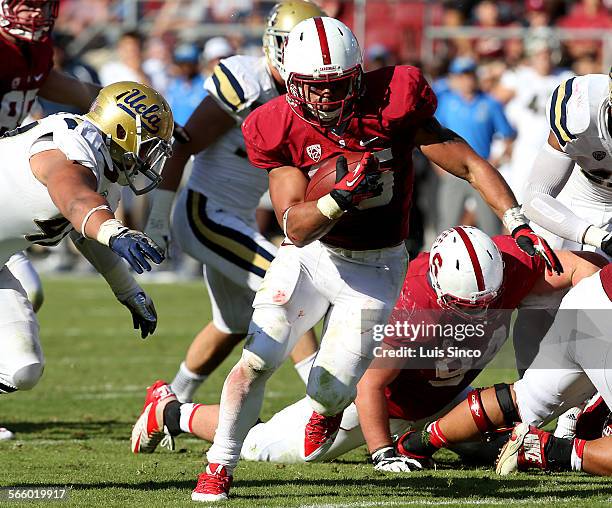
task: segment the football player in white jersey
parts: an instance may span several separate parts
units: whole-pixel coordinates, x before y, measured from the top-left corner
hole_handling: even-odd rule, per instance
[[[205,83],[208,94],[193,113],[185,127],[191,139],[187,144],[175,144],[173,156],[164,169],[164,177],[155,195],[145,233],[165,249],[169,247],[170,231],[185,252],[203,263],[205,280],[211,302],[213,318],[195,338],[172,384],[172,388],[181,401],[191,401],[195,391],[205,379],[228,355],[236,344],[242,340],[248,331],[254,295],[278,249],[259,233],[255,220],[255,212],[261,197],[268,188],[267,174],[249,164],[240,125],[251,110],[284,92],[284,83],[279,73],[284,42],[291,28],[304,19],[322,15],[322,11],[313,3],[303,0],[284,0],[275,5],[267,19],[263,42],[266,55],[261,57],[238,55],[221,60]],[[308,331],[291,356],[301,377],[306,380],[308,359],[316,353],[316,342],[313,333]],[[195,158],[192,172],[185,187],[177,197],[171,226],[170,215],[185,165],[193,154]]]
[[[44,361],[39,339],[39,326],[31,304],[22,286],[4,265],[11,255],[34,244],[52,246],[70,233],[81,251],[106,280],[119,301],[130,310],[135,328],[140,328],[143,339],[155,330],[157,319],[153,304],[131,275],[122,258],[138,273],[151,269],[149,261],[159,263],[164,259],[161,250],[143,233],[127,229],[114,215],[121,186],[129,185],[136,194],[147,192],[159,183],[161,167],[169,154],[173,125],[172,114],[165,100],[152,88],[133,82],[120,82],[102,89],[87,114],[83,116],[61,113],[8,132],[0,141],[0,206],[3,219],[0,227],[0,394],[30,389],[38,382],[43,370]],[[150,183],[143,188],[137,188],[133,180],[141,173]]]
[[[546,115],[547,100],[561,82],[572,77],[573,73],[554,67],[555,46],[551,38],[535,37],[526,41],[525,48],[527,59],[523,65],[505,72],[502,77],[499,91],[507,98],[506,111],[509,120],[518,133],[514,142],[509,177],[509,183],[519,202],[522,202],[523,187],[538,151],[546,141],[546,134],[549,130]]]
[[[527,217],[550,233],[543,232],[551,247],[575,250],[597,250],[612,259],[612,179],[612,74],[592,74],[566,80],[556,88],[550,100],[548,111],[550,130],[548,140],[538,154],[524,188],[524,210]]]

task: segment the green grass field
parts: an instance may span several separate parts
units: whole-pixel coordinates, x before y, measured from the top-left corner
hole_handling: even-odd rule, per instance
[[[0,486],[71,486],[70,501],[56,503],[62,506],[193,506],[189,495],[203,466],[204,443],[184,436],[178,437],[176,453],[164,451],[146,456],[130,454],[129,432],[142,404],[144,388],[159,376],[170,380],[195,332],[210,318],[205,290],[201,284],[147,285],[159,311],[160,325],[155,335],[144,342],[132,331],[129,313],[119,305],[100,279],[45,279],[46,301],[40,315],[42,341],[47,361],[45,375],[35,390],[0,397],[0,422],[19,434],[15,441],[0,443]],[[437,471],[400,475],[377,473],[366,462],[366,449],[360,449],[333,463],[286,466],[261,463],[240,463],[230,506],[300,506],[333,508],[435,505],[452,506],[480,505],[485,506],[528,505],[587,507],[612,505],[612,485],[608,480],[580,474],[523,474],[502,480],[486,469],[463,469],[450,452],[443,456]],[[304,387],[292,368],[285,365],[269,382],[263,418],[304,395]],[[197,396],[200,402],[217,403],[223,378],[235,360],[235,355],[204,384]],[[513,376],[508,372],[489,370],[481,378],[482,384]],[[1,501],[0,506],[14,506],[21,503]],[[28,506],[48,504],[28,502]]]

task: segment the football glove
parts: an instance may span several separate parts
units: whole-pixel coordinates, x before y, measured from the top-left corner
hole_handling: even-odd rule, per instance
[[[141,331],[141,338],[144,339],[149,335],[154,333],[157,323],[157,314],[153,302],[147,294],[142,291],[119,301],[129,309],[132,315],[134,329]]]
[[[175,194],[174,192],[163,189],[156,189],[152,198],[153,200],[152,205],[146,225],[143,232],[155,243],[162,249],[166,256],[169,256],[169,252],[171,241],[171,236],[170,217]]]
[[[381,177],[382,173],[378,170],[378,161],[370,152],[366,152],[353,171],[349,173],[347,161],[344,156],[339,156],[336,162],[336,178],[334,188],[330,193],[331,196],[341,209],[345,211],[355,208],[361,203],[366,200],[380,196],[383,192],[383,182],[381,182]]]
[[[397,454],[395,450],[392,446],[388,446],[375,451],[372,455],[372,461],[374,465],[374,469],[378,471],[393,472],[408,472],[422,470],[423,467],[418,460]]]
[[[511,235],[515,240],[519,248],[530,256],[538,255],[542,257],[546,265],[547,270],[550,276],[553,272],[559,275],[564,272],[560,261],[557,256],[549,245],[546,240],[536,234],[526,223],[513,229]]]
[[[163,251],[147,236],[141,232],[125,228],[110,236],[108,244],[111,250],[126,260],[135,271],[140,274],[144,271],[151,271],[151,266],[147,260],[147,258],[156,264],[161,263],[164,259]]]

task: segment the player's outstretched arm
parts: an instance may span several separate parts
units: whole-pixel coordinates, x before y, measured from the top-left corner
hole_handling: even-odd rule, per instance
[[[592,275],[609,263],[604,257],[594,252],[582,251],[556,250],[555,252],[558,258],[564,267],[564,271],[560,274],[544,272],[534,285],[531,293],[540,295],[570,288],[574,286],[583,279]]]
[[[181,181],[185,166],[192,155],[199,153],[214,143],[235,126],[236,122],[229,113],[223,110],[211,96],[206,96],[192,114],[184,128],[187,135],[187,142],[176,141],[173,145],[173,154],[165,164],[162,174],[162,181],[157,189],[152,193],[152,206],[144,232],[167,252],[170,244],[170,216],[175,195]]]
[[[74,230],[70,235],[71,239],[76,247],[90,263],[105,279],[119,302],[126,306],[132,315],[134,329],[140,329],[142,339],[146,338],[149,334],[153,334],[157,325],[157,314],[152,300],[136,281],[121,258],[113,252],[106,246],[95,241],[86,239]]]
[[[48,100],[77,107],[83,112],[88,111],[92,103],[101,89],[100,85],[84,82],[56,69],[52,69],[40,90],[39,95]]]
[[[148,260],[158,264],[165,259],[159,248],[142,232],[130,230],[115,218],[106,199],[97,193],[97,181],[93,171],[75,162],[68,160],[60,150],[48,150],[34,155],[30,159],[30,165],[34,175],[47,189],[52,200],[64,218],[70,222],[75,230],[80,231],[85,238],[95,238],[98,242],[108,246],[117,254],[125,259],[137,273],[152,269]]]
[[[561,264],[547,242],[534,233],[529,226],[527,220],[523,215],[512,191],[498,171],[472,149],[467,142],[451,130],[442,126],[435,118],[432,118],[417,131],[415,142],[425,156],[432,162],[448,172],[467,181],[478,191],[489,206],[498,216],[512,235],[521,249],[531,256],[540,255],[545,260],[548,270],[552,272],[561,273],[563,269]]]

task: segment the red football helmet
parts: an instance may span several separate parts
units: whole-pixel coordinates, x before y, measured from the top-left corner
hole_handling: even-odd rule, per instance
[[[59,0],[1,0],[0,7],[0,28],[12,36],[19,39],[27,41],[39,41],[49,36],[58,14],[59,8]]]
[[[317,17],[303,20],[291,30],[284,48],[283,67],[283,77],[286,83],[288,103],[296,114],[310,123],[324,127],[332,127],[342,123],[353,115],[355,103],[362,91],[362,57],[358,42],[349,28],[340,21],[327,17]]]

